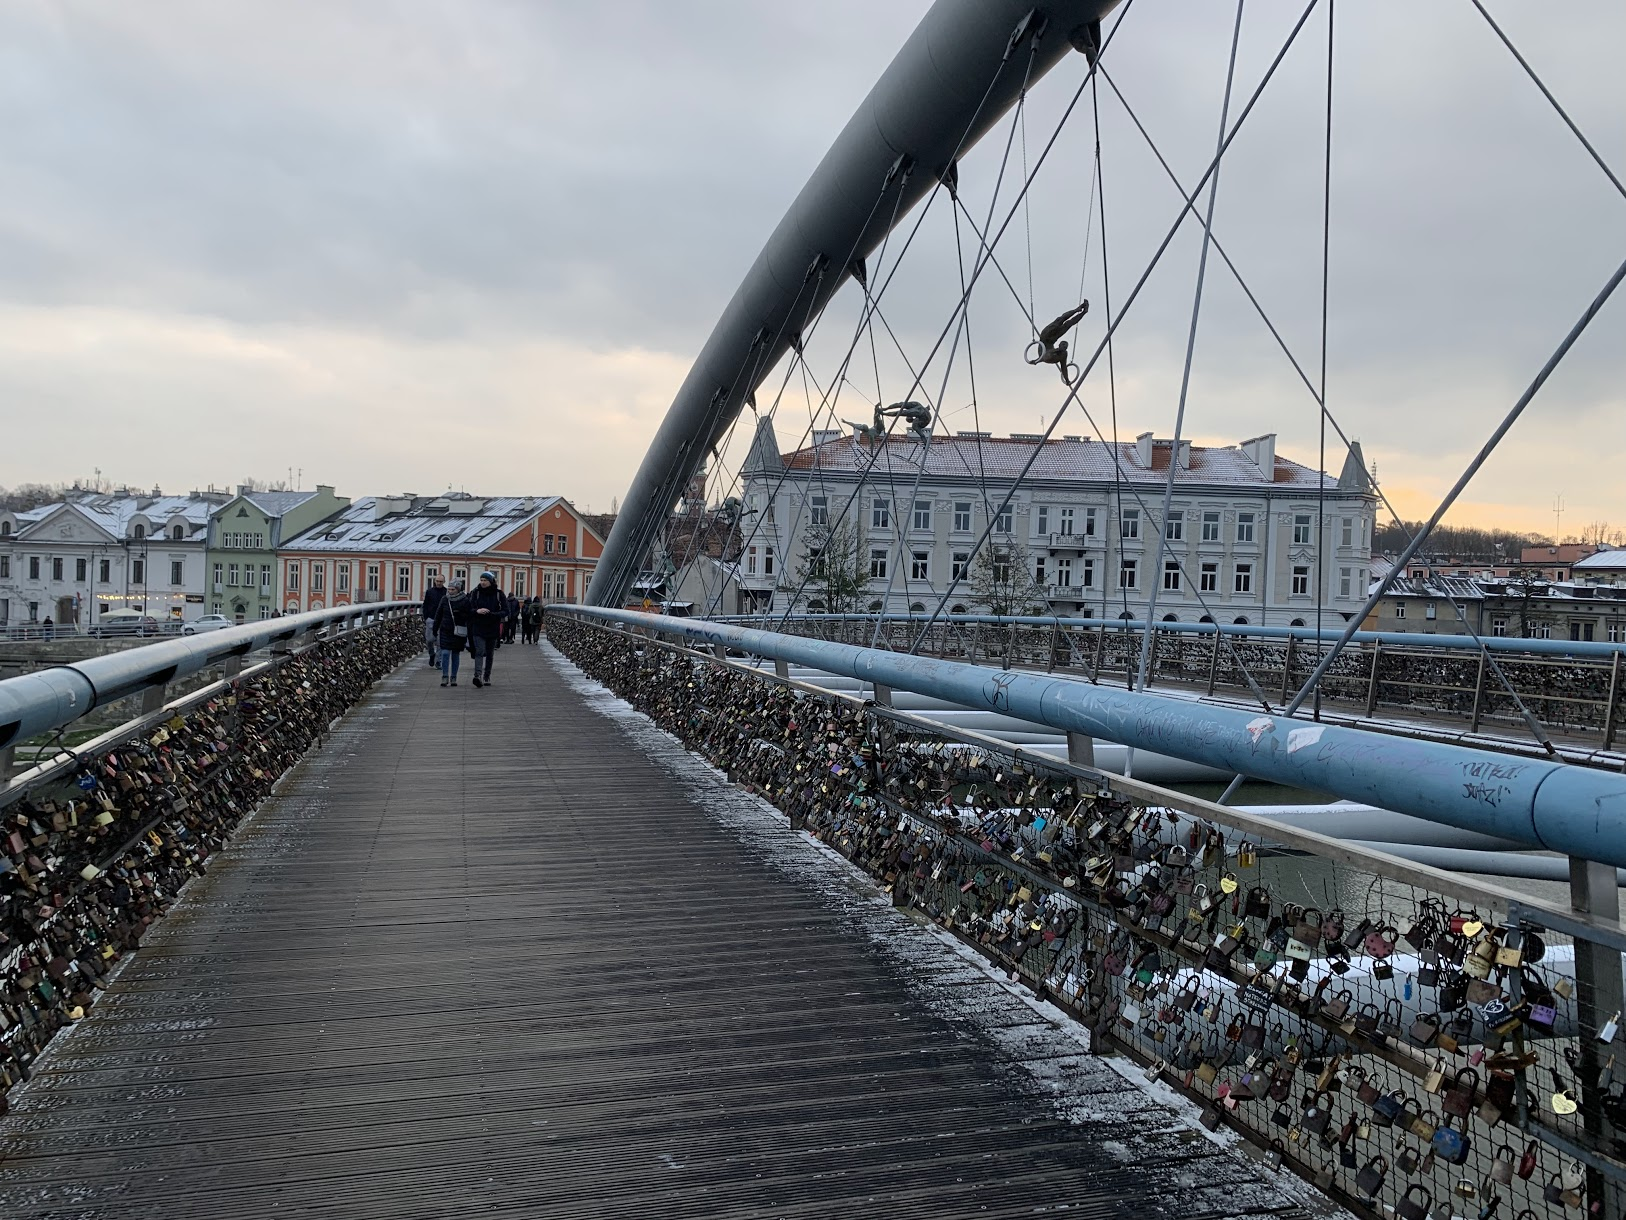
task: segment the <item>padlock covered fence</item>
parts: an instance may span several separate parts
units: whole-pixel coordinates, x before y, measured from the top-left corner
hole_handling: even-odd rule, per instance
[[[108,974],[217,852],[284,773],[324,739],[331,725],[382,676],[422,649],[422,618],[404,612],[334,617],[294,624],[273,653],[178,699],[152,706],[140,716],[71,751],[64,749],[0,788],[0,1111],[4,1112],[4,1090],[28,1078],[30,1065],[57,1031],[92,1008]]]
[[[850,614],[719,617],[719,623],[762,627],[810,638],[957,660],[1066,673],[1094,682],[1125,684],[1136,677],[1146,632],[1152,636],[1147,684],[1254,700],[1258,694],[1282,704],[1294,696],[1331,648],[1339,633],[1303,628],[955,614],[936,618]],[[1358,718],[1390,716],[1422,717],[1449,733],[1503,733],[1539,749],[1527,732],[1527,711],[1561,747],[1615,751],[1626,706],[1626,644],[1490,637],[1477,642],[1469,637],[1361,632],[1318,683],[1327,710]]]
[[[1421,866],[1055,758],[783,676],[594,611],[549,611],[548,638],[574,663],[870,875],[902,907],[949,930],[1091,1031],[1097,1050],[1118,1049],[1200,1104],[1204,1125],[1231,1127],[1353,1208],[1371,1215],[1555,1216],[1597,1204],[1596,1214],[1620,1214],[1625,1062],[1616,1073],[1623,939],[1619,926],[1463,876]]]

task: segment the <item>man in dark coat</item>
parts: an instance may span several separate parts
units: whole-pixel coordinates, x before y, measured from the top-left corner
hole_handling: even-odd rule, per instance
[[[437,576],[426,591],[422,604],[422,610],[430,667],[437,667],[439,663],[435,623],[437,611],[447,595],[445,579]]]
[[[481,572],[477,586],[468,597],[468,619],[470,644],[474,669],[473,683],[477,688],[491,684],[491,670],[493,655],[500,643],[502,630],[507,615],[507,601],[497,584],[495,572]]]
[[[514,640],[515,633],[519,622],[520,608],[520,600],[516,594],[511,592],[506,598],[507,613],[503,633],[503,642],[511,644]]]

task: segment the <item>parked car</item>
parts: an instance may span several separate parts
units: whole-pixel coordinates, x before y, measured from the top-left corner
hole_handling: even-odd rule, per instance
[[[225,628],[235,625],[233,620],[221,614],[207,614],[187,622],[182,626],[182,634],[189,635],[208,632]]]
[[[160,632],[160,626],[156,618],[135,610],[113,610],[102,615],[97,626],[97,634],[104,637],[137,635],[142,636],[155,635]]]

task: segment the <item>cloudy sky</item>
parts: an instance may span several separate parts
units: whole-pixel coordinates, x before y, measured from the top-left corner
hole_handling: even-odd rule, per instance
[[[601,511],[622,491],[691,359],[785,207],[924,11],[922,0],[519,2],[515,0],[159,0],[152,4],[12,0],[0,20],[0,484],[91,476],[174,489],[301,474],[353,495],[400,489],[559,493]],[[1425,515],[1626,253],[1626,205],[1465,0],[1369,0],[1337,7],[1328,400],[1405,515]],[[1178,212],[1179,199],[1118,102],[1103,87],[1100,112],[1108,246],[1090,215],[1093,140],[1089,99],[1074,112],[999,253],[972,305],[977,411],[963,364],[950,368],[941,400],[947,427],[1033,431],[1061,402],[1054,374],[1021,364],[1027,299],[1044,321],[1087,294],[1096,302],[1080,344],[1099,340],[1104,266],[1119,305]],[[1236,141],[1220,179],[1214,230],[1312,378],[1319,376],[1320,202],[1325,20],[1316,14]],[[1626,298],[1609,304],[1469,493],[1453,520],[1551,530],[1554,496],[1565,497],[1564,532],[1601,519],[1626,528]],[[1194,181],[1213,152],[1233,9],[1209,0],[1136,0],[1107,59],[1113,78],[1183,180]],[[1186,433],[1218,444],[1274,430],[1288,456],[1316,463],[1316,406],[1221,264],[1209,264]],[[1489,6],[1617,172],[1626,177],[1625,7],[1612,0],[1535,7],[1496,0]],[[1116,385],[1093,373],[1083,399],[1105,432],[1115,387],[1120,433],[1171,431],[1198,260],[1197,230],[1187,226],[1130,310],[1115,348]],[[909,359],[921,359],[951,314],[956,280],[954,215],[934,202],[882,305]],[[993,214],[1000,218],[1083,76],[1083,57],[1071,56],[1033,92]],[[1236,103],[1251,92],[1301,6],[1256,0],[1244,17]],[[850,419],[910,387],[886,336],[833,413]],[[967,157],[961,174],[972,215],[987,216],[1008,126]],[[831,306],[808,372],[830,378],[851,337],[852,296]],[[799,377],[778,408],[787,449],[810,420]],[[1091,431],[1077,412],[1059,431]]]

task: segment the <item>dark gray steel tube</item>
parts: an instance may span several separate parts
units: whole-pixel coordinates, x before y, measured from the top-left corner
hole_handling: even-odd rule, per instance
[[[850,261],[873,253],[891,227],[930,191],[942,173],[1012,108],[1026,80],[1035,82],[1073,50],[1071,41],[1119,3],[1113,0],[937,0],[831,147],[760,253],[698,356],[653,440],[625,496],[586,595],[590,605],[621,605],[658,530],[712,446],[719,441],[752,393],[790,347],[796,331],[815,316],[850,274]],[[1044,30],[1029,66],[1029,31]],[[1026,21],[1024,36],[1013,45],[1013,36]],[[902,159],[911,172],[894,175]]]

